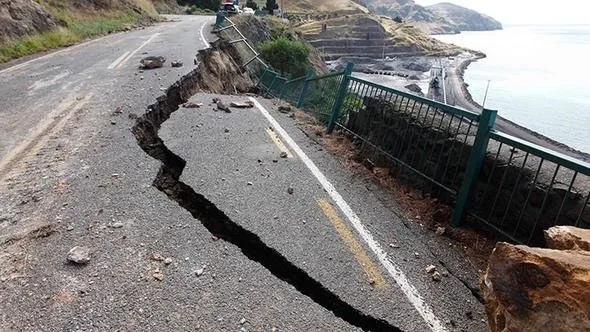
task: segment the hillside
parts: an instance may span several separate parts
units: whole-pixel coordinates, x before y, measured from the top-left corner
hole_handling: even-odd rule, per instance
[[[496,20],[488,16],[467,8],[445,2],[426,7],[454,24],[461,31],[477,31],[498,30],[502,29],[502,24]]]
[[[388,57],[403,57],[421,55],[432,55],[455,54],[462,51],[455,46],[443,43],[426,35],[411,24],[404,23],[400,24],[391,19],[368,14],[358,14],[339,16],[321,20],[313,21],[300,25],[297,29],[311,45],[320,51],[324,59],[329,60],[341,57],[352,56],[377,58]]]
[[[494,30],[502,28],[501,24],[497,21],[490,17],[469,9],[448,3],[442,3],[430,6],[424,7],[417,4],[412,0],[366,0],[368,8],[380,15],[384,15],[392,18],[399,17],[406,21],[410,22],[430,34],[440,34],[459,33],[460,31],[485,30]]]
[[[32,0],[0,0],[0,62],[45,50],[71,44],[89,37],[129,29],[135,26],[147,24],[158,20],[158,11],[172,11],[179,8],[175,0]]]

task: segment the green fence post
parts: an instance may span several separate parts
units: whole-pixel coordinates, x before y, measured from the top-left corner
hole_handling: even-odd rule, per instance
[[[216,19],[215,28],[216,30],[221,28],[221,26],[225,18],[225,17],[222,13],[218,12],[216,14]]]
[[[494,126],[497,114],[497,111],[484,109],[480,115],[477,133],[459,193],[453,215],[452,223],[453,227],[461,226],[464,214],[469,205],[476,182],[477,182],[482,165],[485,159],[486,154],[491,132]]]
[[[349,62],[344,72],[341,83],[339,89],[337,97],[332,110],[332,115],[328,124],[327,133],[330,134],[333,130],[336,124],[336,122],[339,116],[340,110],[344,102],[345,97],[347,93],[349,83],[351,74],[355,64]]]
[[[304,83],[304,85],[300,94],[297,104],[297,108],[301,108],[303,105],[304,100],[306,95],[309,84],[309,80],[314,76],[314,69],[309,69],[306,75],[306,77]]]

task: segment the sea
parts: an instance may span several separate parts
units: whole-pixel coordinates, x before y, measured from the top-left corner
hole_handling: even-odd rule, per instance
[[[473,32],[463,32],[457,35],[438,35],[434,37],[442,41],[484,52],[487,57],[471,64],[466,71],[464,77],[474,101],[482,105],[489,81],[489,87],[485,101],[485,108],[498,110],[500,116],[583,152],[590,153],[590,25],[510,25],[499,31]]]

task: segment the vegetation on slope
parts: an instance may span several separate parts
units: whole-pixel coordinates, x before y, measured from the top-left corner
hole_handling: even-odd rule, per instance
[[[158,20],[158,10],[172,9],[176,5],[174,0],[85,0],[81,1],[67,0],[37,0],[43,8],[38,8],[29,0],[18,0],[8,6],[22,6],[15,8],[22,11],[25,7],[28,11],[24,15],[33,15],[35,11],[44,10],[43,15],[50,15],[48,22],[57,22],[57,26],[53,24],[41,25],[34,30],[20,36],[9,38],[3,36],[0,40],[0,62],[5,62],[12,59],[59,47],[66,46],[91,37],[118,31],[127,30],[139,25],[147,24]],[[4,19],[11,20],[10,16]]]

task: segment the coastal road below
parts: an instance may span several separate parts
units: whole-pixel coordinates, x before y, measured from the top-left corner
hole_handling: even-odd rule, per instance
[[[297,285],[288,277],[279,278],[275,271],[284,267],[266,257],[246,256],[247,248],[235,246],[211,234],[191,214],[152,185],[162,165],[142,151],[130,130],[137,120],[174,83],[195,68],[193,56],[215,38],[209,34],[214,16],[182,16],[144,29],[115,34],[0,68],[1,120],[0,169],[0,330],[67,330],[222,331],[357,331],[352,321],[336,316],[318,293],[334,295],[364,315],[380,319],[405,331],[486,331],[486,312],[477,297],[478,270],[466,258],[463,246],[424,228],[419,215],[408,218],[388,193],[371,179],[346,168],[305,130],[304,124],[278,111],[272,100],[254,98],[255,107],[216,113],[209,94],[198,94],[191,99],[201,108],[182,108],[161,126],[160,142],[187,161],[181,180],[215,204],[235,224],[257,236],[267,246],[320,285]],[[169,60],[162,69],[138,70],[139,60],[148,55],[164,56]],[[89,249],[89,262],[81,266],[67,261],[68,252],[75,246]],[[225,102],[251,100],[244,96],[216,96]],[[425,268],[433,264],[442,277],[436,282]],[[171,68],[170,60],[184,60],[184,68]]]
[[[475,56],[470,54],[463,54],[458,56],[442,60],[443,65],[446,69],[445,86],[448,104],[457,106],[477,113],[481,113],[481,106],[468,98],[468,92],[464,86],[463,74],[461,68],[464,68],[466,62],[470,62],[476,60]],[[499,131],[525,140],[535,144],[586,162],[590,162],[590,155],[586,153],[576,150],[565,145],[517,124],[511,121],[501,117],[501,112],[496,121],[495,128]]]

